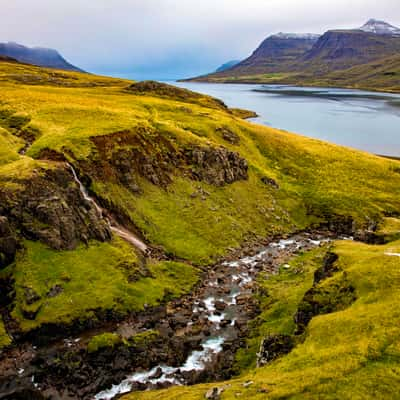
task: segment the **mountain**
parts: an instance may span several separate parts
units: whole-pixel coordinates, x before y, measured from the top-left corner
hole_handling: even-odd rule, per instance
[[[400,29],[383,21],[371,19],[360,28],[352,29],[330,30],[320,36],[311,34],[293,34],[281,33],[268,37],[255,51],[251,56],[237,65],[227,70],[193,79],[201,81],[261,83],[277,83],[300,84],[323,81],[325,85],[335,86],[340,85],[363,87],[352,70],[346,79],[346,71],[358,66],[367,66],[363,70],[363,75],[368,74],[368,86],[366,81],[364,88],[383,90],[400,91],[400,80],[397,74],[397,59],[391,59],[400,52]],[[382,75],[373,78],[372,65],[378,65]],[[384,71],[386,58],[391,60],[389,70]],[[336,71],[343,71],[344,75],[340,76],[330,75]]]
[[[384,21],[373,19],[371,19],[368,21],[361,27],[358,29],[360,30],[381,35],[392,35],[399,36],[400,34],[400,28],[398,28]]]
[[[242,61],[240,60],[232,60],[223,64],[219,67],[217,68],[215,72],[221,72],[231,68],[236,65],[240,63]]]
[[[320,35],[312,34],[301,34],[280,33],[270,36],[263,41],[250,57],[242,61],[230,69],[223,71],[224,75],[229,73],[238,74],[257,73],[267,71],[273,72],[280,69],[282,65],[286,65],[291,63],[308,50],[310,50],[318,39]]]
[[[399,391],[400,283],[399,274],[400,232],[400,162],[241,120],[220,100],[158,82],[135,82],[92,75],[1,61],[0,68],[0,399],[62,399],[81,400],[109,398],[95,395],[138,372],[138,382],[120,385],[124,390],[161,388],[158,379],[173,371],[172,381],[180,384],[204,382],[202,386],[178,386],[156,392],[133,392],[130,399],[212,399],[221,387],[224,399],[397,399]],[[353,240],[335,240],[352,236]],[[228,384],[221,382],[235,376]]]
[[[345,69],[356,65],[368,63],[375,60],[385,58],[394,55],[400,51],[400,37],[389,35],[377,34],[360,30],[333,30],[325,33],[320,37],[313,47],[297,60],[296,70],[304,71],[310,68],[319,72],[329,70]]]
[[[82,70],[66,61],[56,50],[48,48],[34,47],[29,47],[13,42],[8,42],[6,43],[0,43],[0,55],[13,58],[21,62],[35,65],[45,67],[65,70],[70,71],[82,72]]]

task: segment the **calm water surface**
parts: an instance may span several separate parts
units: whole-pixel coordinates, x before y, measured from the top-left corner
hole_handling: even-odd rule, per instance
[[[400,156],[400,95],[379,93],[345,89],[311,88],[305,88],[277,85],[214,84],[185,82],[176,82],[172,84],[222,99],[229,107],[239,107],[255,111],[260,116],[251,121],[285,130],[382,155]]]

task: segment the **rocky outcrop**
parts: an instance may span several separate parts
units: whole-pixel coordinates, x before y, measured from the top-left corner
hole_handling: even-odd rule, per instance
[[[293,349],[294,345],[294,341],[292,337],[293,336],[280,334],[278,335],[271,335],[264,338],[261,344],[259,352],[257,355],[257,366],[260,367],[267,364],[272,361],[281,356],[289,353]]]
[[[325,257],[322,266],[314,273],[314,284],[305,294],[294,317],[297,326],[296,335],[302,334],[313,317],[318,315],[330,313],[347,308],[351,304],[356,300],[356,295],[354,286],[350,283],[346,275],[345,271],[341,271],[336,264],[337,258],[336,254],[329,252]],[[329,283],[321,284],[324,280],[334,277]]]
[[[238,154],[223,147],[191,145],[183,149],[178,148],[170,139],[151,129],[144,127],[140,127],[133,133],[127,131],[119,132],[112,135],[94,137],[92,140],[96,146],[99,157],[96,162],[80,166],[90,177],[107,181],[115,181],[135,194],[141,194],[140,178],[144,178],[155,185],[165,187],[171,183],[176,175],[182,175],[195,180],[203,181],[216,186],[222,186],[240,180],[246,180],[248,176],[248,162]],[[229,131],[229,141],[235,141],[239,139],[235,133]],[[228,130],[224,129],[222,134],[228,135]],[[115,142],[120,144],[116,149]]]
[[[91,239],[103,241],[110,239],[111,235],[110,229],[93,205],[85,200],[76,184],[70,171],[65,164],[60,164],[57,168],[40,171],[32,179],[23,181],[23,189],[16,194],[4,190],[0,191],[0,214],[7,216],[10,226],[21,231],[24,237],[33,240],[40,240],[55,249],[74,249],[80,241],[85,242]],[[4,236],[1,242],[8,261],[13,259],[15,244],[9,233],[10,229],[3,218],[3,228]]]
[[[241,157],[238,153],[230,151],[223,147],[217,148],[196,146],[186,151],[186,157],[191,165],[191,173],[196,179],[201,180],[213,185],[220,186],[232,183],[236,181],[248,179],[248,165],[246,160]]]
[[[10,264],[14,261],[17,249],[17,241],[11,229],[8,219],[4,216],[0,216],[0,270]]]

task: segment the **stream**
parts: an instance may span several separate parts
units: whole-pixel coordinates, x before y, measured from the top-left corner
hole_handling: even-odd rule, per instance
[[[191,293],[122,318],[112,316],[104,325],[88,327],[80,332],[71,331],[62,333],[59,339],[51,341],[59,332],[50,330],[36,337],[34,343],[30,340],[6,354],[3,358],[0,367],[5,379],[0,384],[0,389],[7,393],[19,393],[23,388],[40,399],[52,394],[67,398],[99,400],[110,400],[129,392],[158,389],[176,385],[190,385],[203,382],[227,380],[231,377],[237,349],[244,347],[249,333],[249,324],[260,312],[257,296],[258,291],[257,278],[259,274],[269,276],[291,268],[289,260],[299,253],[306,252],[337,238],[334,234],[326,232],[304,232],[271,241],[266,240],[253,246],[247,246],[236,250],[203,272],[201,280]],[[156,339],[143,346],[121,346],[92,353],[88,352],[88,344],[94,336],[104,333],[114,333],[127,342],[138,335],[156,332]],[[111,216],[90,196],[71,165],[74,177],[85,199],[93,205],[101,216],[106,219],[112,231],[145,253],[148,247],[133,234],[117,225]]]
[[[71,164],[68,165],[72,172],[75,181],[78,185],[81,192],[85,200],[93,204],[97,211],[106,221],[111,231],[144,253],[146,252],[148,248],[145,243],[144,243],[131,232],[119,225],[101,206],[96,202],[94,198],[90,196],[88,191],[80,180],[75,170]]]
[[[203,339],[199,350],[192,351],[182,365],[173,367],[169,365],[157,365],[148,370],[140,370],[129,375],[121,382],[97,394],[94,400],[109,400],[118,395],[135,390],[152,389],[160,388],[172,385],[184,385],[193,383],[193,375],[209,368],[216,368],[214,363],[223,362],[224,354],[234,343],[238,343],[239,339],[245,337],[247,321],[255,316],[257,312],[253,299],[256,289],[255,279],[260,272],[275,274],[279,272],[280,268],[290,268],[290,264],[282,264],[301,251],[307,251],[331,240],[324,235],[301,233],[287,239],[272,242],[258,250],[255,254],[249,255],[217,264],[208,274],[202,286],[188,299],[177,307],[170,309],[170,315],[176,315],[179,309],[182,314],[182,306],[188,310],[184,314],[188,316],[186,327],[174,334],[189,334],[195,325],[202,327]],[[239,345],[233,347],[233,354]]]

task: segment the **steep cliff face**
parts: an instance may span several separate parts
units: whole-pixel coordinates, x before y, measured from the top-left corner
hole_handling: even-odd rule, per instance
[[[15,239],[17,230],[26,239],[42,241],[52,248],[58,250],[75,249],[80,242],[87,242],[92,239],[103,241],[109,240],[112,236],[109,227],[93,205],[85,200],[74,180],[70,170],[65,164],[59,164],[54,168],[38,171],[28,179],[19,180],[17,190],[12,186],[5,185],[0,191],[0,254],[4,254],[0,258],[1,264],[5,266],[12,262],[15,254]]]
[[[179,147],[170,139],[162,135],[152,128],[140,127],[133,132],[127,131],[91,138],[95,145],[98,157],[91,162],[82,164],[83,168],[93,179],[117,183],[123,186],[135,194],[140,194],[142,190],[139,180],[143,179],[157,186],[165,188],[172,183],[176,176],[186,177],[192,180],[206,182],[212,185],[221,186],[249,178],[247,172],[248,166],[247,161],[238,154],[222,146],[200,146],[194,143]],[[116,148],[115,142],[120,143]]]

